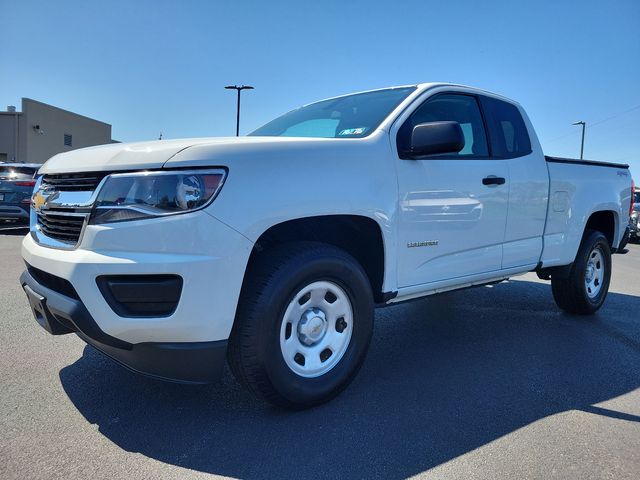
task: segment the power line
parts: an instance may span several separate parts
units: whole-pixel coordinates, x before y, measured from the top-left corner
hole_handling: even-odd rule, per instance
[[[589,130],[595,126],[599,125],[616,118],[636,110],[640,109],[640,104],[630,108],[626,110],[621,112],[593,123],[587,123]],[[572,131],[572,132],[552,139],[545,142],[545,144],[552,143],[557,141],[574,135],[578,133],[578,131]]]
[[[590,124],[590,129],[594,126],[599,125],[613,119],[630,112],[635,110],[640,109],[640,105],[631,108],[620,113],[604,119],[600,121]]]

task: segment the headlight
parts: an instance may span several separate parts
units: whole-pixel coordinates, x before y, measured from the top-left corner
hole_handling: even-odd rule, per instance
[[[90,223],[97,224],[134,220],[190,212],[204,207],[212,201],[220,190],[227,172],[221,169],[203,170],[160,171],[114,174],[107,177],[98,194]]]

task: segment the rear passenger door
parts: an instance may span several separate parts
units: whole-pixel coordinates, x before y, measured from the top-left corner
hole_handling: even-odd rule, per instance
[[[545,160],[530,123],[521,107],[498,98],[486,96],[479,96],[486,122],[492,155],[496,160],[504,163],[509,172],[509,191],[508,210],[503,248],[502,269],[533,266],[539,261],[543,245],[542,240],[547,212],[549,179]]]

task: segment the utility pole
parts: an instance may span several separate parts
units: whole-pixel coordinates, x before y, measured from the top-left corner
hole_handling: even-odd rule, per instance
[[[579,122],[575,122],[571,125],[581,125],[582,127],[582,138],[581,143],[580,160],[584,159],[583,158],[584,145],[585,131],[586,123],[583,121],[577,121]]]
[[[233,90],[237,90],[237,111],[236,132],[236,136],[239,136],[240,113],[240,103],[241,91],[246,89],[250,90],[255,88],[253,86],[239,85],[241,86],[235,85],[229,85],[224,87],[226,89]]]

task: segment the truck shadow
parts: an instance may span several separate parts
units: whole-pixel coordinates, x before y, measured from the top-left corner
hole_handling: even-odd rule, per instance
[[[640,423],[640,417],[594,405],[640,387],[640,325],[629,312],[640,312],[640,297],[610,293],[604,308],[595,317],[583,318],[560,314],[552,300],[549,285],[525,281],[512,282],[453,293],[379,310],[376,315],[376,331],[366,363],[354,383],[332,403],[304,412],[289,412],[272,408],[252,399],[227,372],[221,385],[190,387],[158,382],[131,374],[88,346],[78,361],[60,371],[60,378],[67,395],[87,421],[98,426],[101,433],[121,448],[181,467],[238,478],[403,478],[428,470],[538,420],[569,409]]]

